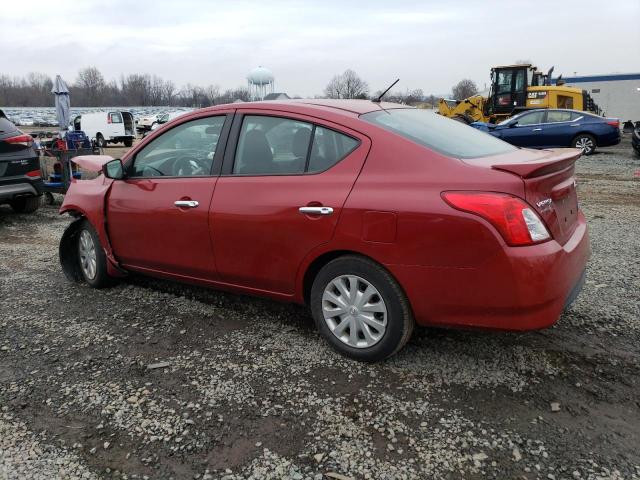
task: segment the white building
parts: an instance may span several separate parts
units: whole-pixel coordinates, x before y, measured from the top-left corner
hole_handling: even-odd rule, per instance
[[[630,120],[634,122],[640,121],[640,73],[630,73],[626,74],[618,74],[564,77],[566,85],[586,90],[592,97],[594,101],[601,109],[605,116],[618,118],[623,122]]]

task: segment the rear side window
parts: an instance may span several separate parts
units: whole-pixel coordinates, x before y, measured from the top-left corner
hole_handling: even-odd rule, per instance
[[[123,123],[122,115],[119,113],[110,113],[109,116],[110,123]]]
[[[313,138],[313,145],[310,153],[308,169],[306,170],[310,173],[320,172],[326,170],[334,165],[349,154],[358,146],[359,142],[353,138],[323,127],[315,127]]]
[[[353,138],[326,128],[317,126],[310,123],[282,117],[248,115],[244,117],[237,145],[233,170],[233,174],[244,175],[287,175],[322,172],[334,165],[356,148],[359,142]]]
[[[417,109],[395,109],[391,110],[382,110],[364,114],[360,118],[442,154],[457,158],[470,158],[494,155],[515,151],[515,147],[486,133],[469,126],[428,111]]]

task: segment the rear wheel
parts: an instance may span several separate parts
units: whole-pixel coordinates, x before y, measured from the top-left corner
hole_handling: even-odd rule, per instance
[[[335,350],[344,355],[358,360],[372,362],[382,360],[394,354],[401,349],[408,340],[413,330],[414,322],[409,303],[397,282],[383,267],[367,258],[351,255],[333,260],[323,267],[314,280],[311,292],[311,308],[316,325],[321,334]]]
[[[10,204],[11,208],[17,213],[32,213],[39,209],[41,199],[40,196],[30,196],[28,197],[19,197],[11,201]]]
[[[131,147],[133,144],[133,140],[131,139],[125,139],[124,142],[124,146],[127,147]]]
[[[86,220],[84,220],[78,231],[77,240],[77,256],[81,274],[85,281],[93,288],[103,288],[113,284],[113,278],[108,276],[107,271],[107,259],[96,232],[90,223]]]
[[[579,134],[573,139],[572,146],[581,150],[584,155],[590,155],[594,153],[596,149],[596,143],[595,139],[592,135],[586,134]]]
[[[103,148],[106,147],[106,141],[103,136],[102,134],[98,133],[96,136],[96,143],[99,148]]]

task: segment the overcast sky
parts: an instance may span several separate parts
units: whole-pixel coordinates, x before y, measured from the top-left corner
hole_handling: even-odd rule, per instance
[[[640,0],[484,1],[451,0],[285,1],[112,0],[96,1],[84,0],[4,1],[0,9],[0,74],[23,75],[33,70],[74,81],[80,67],[97,66],[108,80],[130,73],[156,74],[183,86],[187,82],[204,85],[218,84],[222,89],[245,85],[247,72],[259,65],[267,66],[275,75],[277,91],[310,96],[321,93],[332,76],[350,67],[368,82],[374,92],[400,77],[399,89],[421,88],[426,93],[447,93],[460,78],[472,78],[481,89],[488,80],[490,66],[530,59],[544,70],[555,64],[555,74],[574,75],[640,71]]]

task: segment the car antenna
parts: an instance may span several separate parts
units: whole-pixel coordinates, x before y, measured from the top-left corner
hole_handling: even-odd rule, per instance
[[[389,90],[398,83],[400,79],[398,78],[383,92],[375,99],[372,100],[372,102],[376,103],[380,103],[385,94],[388,93]]]

